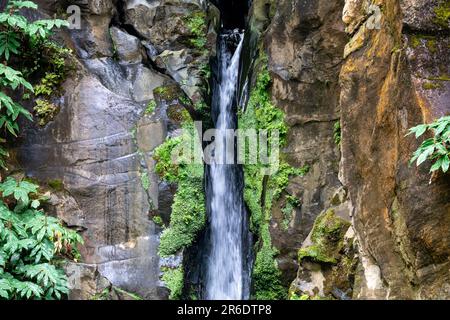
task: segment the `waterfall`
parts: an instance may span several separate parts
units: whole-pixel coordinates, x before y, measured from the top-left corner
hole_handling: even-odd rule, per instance
[[[216,133],[216,142],[221,139],[224,147],[219,149],[217,143],[214,152],[214,158],[210,166],[208,199],[209,203],[210,234],[209,239],[209,255],[207,260],[206,299],[215,300],[234,300],[247,299],[249,294],[249,274],[246,261],[248,244],[246,242],[248,230],[246,212],[243,199],[242,172],[239,166],[234,164],[225,164],[226,137],[225,133],[226,129],[236,129],[236,118],[234,101],[236,100],[239,73],[240,57],[243,41],[243,33],[226,31],[221,34],[220,39],[218,56],[219,68],[219,82],[215,92],[213,107],[217,115],[215,123]]]

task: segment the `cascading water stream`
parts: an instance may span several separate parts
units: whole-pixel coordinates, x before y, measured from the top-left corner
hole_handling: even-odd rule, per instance
[[[236,300],[248,298],[248,273],[246,269],[246,243],[247,221],[242,192],[242,176],[237,165],[233,164],[225,164],[226,156],[226,129],[236,129],[236,118],[234,104],[238,83],[240,59],[243,40],[243,34],[235,32],[225,32],[220,36],[219,53],[219,87],[216,93],[216,98],[215,106],[217,113],[214,157],[210,166],[209,182],[210,188],[208,198],[210,205],[210,241],[209,255],[207,263],[206,292],[206,299],[215,300]],[[235,41],[239,43],[233,53],[229,43]]]

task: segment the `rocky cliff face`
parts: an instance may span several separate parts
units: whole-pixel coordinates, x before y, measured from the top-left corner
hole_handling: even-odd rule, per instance
[[[297,166],[308,162],[313,168],[304,178],[291,181],[287,191],[300,197],[302,206],[296,210],[287,232],[279,229],[283,203],[276,204],[272,211],[271,233],[275,247],[280,251],[276,261],[288,280],[296,262],[300,263],[298,275],[291,287],[291,297],[372,298],[392,299],[401,298],[448,298],[449,292],[449,175],[439,175],[430,180],[427,168],[408,167],[408,160],[419,144],[414,138],[405,136],[409,127],[449,114],[449,92],[448,1],[350,1],[280,1],[275,4],[276,12],[265,34],[265,49],[269,56],[269,66],[273,77],[272,100],[286,112],[286,120],[290,127],[288,144],[285,153],[290,162]],[[333,123],[339,120],[343,138],[338,148],[333,141]],[[317,218],[313,231],[310,227],[319,213],[329,208]],[[294,255],[301,246],[298,260]]]
[[[341,90],[340,102],[342,117],[343,136],[342,155],[342,175],[344,183],[348,188],[353,208],[354,223],[363,255],[368,259],[364,270],[379,268],[377,281],[365,283],[356,297],[399,298],[449,298],[449,230],[450,226],[449,175],[438,175],[429,183],[428,168],[409,167],[407,163],[411,154],[419,146],[413,137],[405,137],[408,128],[420,123],[428,122],[449,113],[449,92],[448,1],[378,1],[372,10],[381,12],[381,17],[373,19],[380,24],[371,29],[371,14],[362,15],[361,11],[369,5],[363,1],[347,1],[344,13],[344,21],[347,25],[347,30],[353,36],[346,48],[347,58],[340,74]],[[447,10],[447,17],[443,22],[439,20],[439,8]]]
[[[298,247],[306,238],[318,214],[325,208],[329,207],[332,196],[341,186],[338,176],[340,153],[333,137],[334,124],[339,120],[339,102],[338,77],[342,61],[342,51],[347,39],[341,21],[341,1],[310,1],[295,3],[291,1],[279,1],[276,6],[277,10],[265,37],[265,44],[269,58],[269,68],[273,75],[273,85],[272,92],[273,100],[278,107],[284,110],[289,128],[288,143],[284,152],[290,164],[299,167],[306,164],[310,166],[309,174],[302,178],[295,178],[286,191],[300,200],[301,206],[295,209],[287,230],[282,228],[283,215],[281,211],[285,203],[276,203],[272,215],[271,232],[274,237],[274,245],[281,253],[279,260],[281,267],[291,274],[297,270],[296,260]]]
[[[174,109],[185,107],[165,94],[170,91],[180,97],[184,95],[189,104],[204,103],[204,65],[209,64],[209,55],[214,55],[218,10],[203,1],[160,1],[153,3],[146,1],[80,1],[75,3],[81,7],[81,30],[71,30],[58,35],[74,52],[76,59],[76,70],[66,81],[60,95],[56,97],[60,110],[53,121],[43,126],[31,126],[25,132],[25,138],[17,152],[19,161],[26,174],[37,179],[52,191],[51,201],[58,215],[70,226],[80,230],[86,242],[82,249],[82,263],[68,265],[67,269],[72,283],[71,299],[89,299],[101,292],[111,284],[149,299],[167,298],[167,292],[160,280],[160,260],[157,254],[161,227],[151,220],[157,214],[165,223],[169,221],[175,186],[160,181],[154,170],[153,150],[180,127]],[[43,15],[51,15],[66,8],[64,3],[38,1]],[[205,35],[199,33],[192,21],[197,18],[208,27]]]
[[[257,235],[260,242],[269,243],[281,285],[292,299],[332,298],[337,299],[426,299],[450,297],[450,177],[448,173],[429,176],[427,165],[417,168],[407,163],[420,142],[406,135],[408,128],[450,113],[450,49],[449,0],[253,0],[248,17],[247,38],[244,47],[243,75],[248,76],[247,86],[241,79],[242,104],[255,88],[257,72],[266,62],[271,78],[269,91],[271,103],[284,112],[288,133],[282,155],[283,161],[295,168],[310,166],[307,174],[289,178],[281,196],[273,200],[268,217],[268,234]],[[154,150],[169,137],[177,137],[181,124],[178,115],[186,108],[193,119],[208,116],[208,66],[214,54],[220,13],[214,4],[202,0],[120,1],[74,1],[82,10],[81,29],[61,33],[57,37],[74,50],[76,70],[65,82],[62,91],[52,98],[61,111],[45,126],[29,125],[15,151],[19,165],[27,175],[36,178],[50,190],[54,213],[83,234],[86,244],[82,249],[82,263],[67,265],[72,287],[70,299],[91,298],[113,285],[150,299],[166,299],[169,293],[161,278],[161,267],[177,267],[182,258],[162,259],[157,255],[162,226],[170,223],[176,184],[163,182],[155,172]],[[44,16],[65,10],[69,1],[37,1]],[[243,26],[245,13],[222,22]],[[130,298],[116,291],[111,298]],[[261,200],[267,198],[267,188],[262,188]],[[219,8],[226,3],[213,1]]]

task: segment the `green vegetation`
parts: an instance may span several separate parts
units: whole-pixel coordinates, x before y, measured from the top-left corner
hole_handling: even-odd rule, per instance
[[[317,262],[329,263],[334,264],[338,262],[336,258],[343,245],[344,236],[350,225],[350,223],[335,215],[335,211],[330,209],[323,213],[316,219],[311,235],[311,240],[313,245],[299,250],[298,256],[299,264],[303,259],[308,258]]]
[[[188,106],[192,104],[191,100],[186,96],[185,95],[181,95],[179,98],[179,100],[184,106]]]
[[[168,256],[174,254],[180,250],[189,246],[193,243],[199,231],[203,229],[206,222],[206,218],[205,199],[203,185],[203,164],[193,163],[194,153],[198,151],[193,145],[198,136],[192,122],[186,122],[183,127],[183,133],[180,137],[170,138],[164,143],[156,149],[154,157],[157,162],[155,169],[162,179],[172,183],[177,183],[178,187],[172,207],[171,221],[169,227],[165,229],[161,237],[159,252],[160,256]]]
[[[180,92],[177,86],[176,85],[172,85],[170,86],[162,86],[158,87],[153,90],[154,95],[161,100],[172,101],[178,98]]]
[[[194,241],[198,232],[202,230],[206,222],[205,205],[203,186],[203,182],[201,177],[190,178],[185,181],[180,181],[178,185],[178,190],[175,196],[172,207],[171,222],[169,227],[162,234],[159,250],[160,256],[166,256],[174,254],[178,251],[191,245]]]
[[[145,114],[149,115],[153,113],[154,113],[155,110],[157,106],[157,104],[155,100],[150,100],[147,105],[146,107]]]
[[[172,161],[172,157],[174,154],[174,150],[182,143],[183,139],[182,137],[176,137],[168,139],[161,145],[155,150],[154,158],[157,162],[155,167],[155,171],[159,174],[162,179],[170,183],[177,182],[179,178],[179,170],[180,164],[175,161]]]
[[[161,217],[159,216],[154,216],[152,219],[152,221],[156,224],[160,226],[164,226],[164,223]]]
[[[140,173],[141,184],[144,189],[144,190],[148,191],[150,187],[150,181],[149,176],[147,171],[145,171]]]
[[[201,50],[205,49],[207,41],[206,37],[207,27],[206,16],[204,12],[195,12],[190,15],[186,20],[186,25],[193,37],[189,40],[191,45],[192,45],[196,48]]]
[[[53,120],[56,114],[58,113],[59,109],[58,107],[48,100],[36,99],[35,101],[35,105],[34,110],[39,119],[38,123],[39,123],[40,126],[45,126],[49,121]]]
[[[244,192],[244,199],[251,213],[250,229],[260,237],[256,247],[256,258],[252,276],[254,296],[257,299],[283,299],[287,297],[287,289],[281,283],[281,273],[278,268],[275,258],[278,252],[272,245],[269,227],[271,216],[272,202],[282,196],[284,191],[288,185],[290,177],[305,175],[309,169],[307,165],[301,168],[294,168],[282,160],[278,167],[260,164],[248,164],[244,166],[245,187]],[[271,80],[267,65],[267,57],[263,56],[260,60],[262,66],[257,77],[256,83],[251,93],[246,110],[239,113],[239,128],[246,129],[268,130],[270,143],[274,137],[273,132],[278,131],[280,144],[284,146],[286,142],[288,128],[284,120],[285,116],[282,110],[273,105],[269,91],[271,84]],[[268,171],[276,171],[271,175],[266,175]]]
[[[441,75],[436,77],[429,77],[428,80],[437,81],[450,81],[450,76],[446,74]]]
[[[291,221],[293,211],[301,205],[300,200],[293,196],[288,195],[290,196],[286,196],[286,203],[284,207],[281,210],[283,214],[283,221],[282,226],[284,230],[288,230],[290,221]]]
[[[65,228],[57,218],[48,216],[39,207],[45,198],[39,195],[37,185],[27,180],[19,181],[9,176],[0,185],[0,297],[4,299],[61,299],[69,292],[67,278],[61,267],[61,262],[66,258],[76,260],[80,257],[76,247],[84,241],[75,231]],[[55,108],[50,102],[45,100],[59,84],[66,71],[65,56],[68,52],[47,39],[53,29],[69,25],[66,21],[56,19],[28,22],[20,12],[22,8],[37,9],[37,5],[31,1],[13,1],[9,0],[5,11],[0,13],[0,58],[3,62],[0,66],[0,128],[4,128],[0,141],[5,142],[9,136],[17,137],[19,132],[18,119],[21,114],[31,121],[31,114],[18,102],[11,98],[21,96],[23,100],[30,99],[32,93],[37,97],[35,110],[40,118],[40,125],[42,118],[51,119]],[[5,149],[0,147],[0,166],[6,167],[5,158],[8,154]],[[26,78],[41,79],[35,89]]]
[[[60,191],[64,190],[64,185],[62,180],[58,179],[48,180],[47,184],[50,188],[56,191]]]
[[[293,167],[286,163],[282,162],[279,167],[277,172],[269,179],[268,185],[273,192],[273,198],[278,199],[283,191],[285,190],[289,183],[291,177],[300,176],[304,176],[309,170],[309,166],[306,166],[298,168]]]
[[[339,146],[341,143],[342,137],[342,133],[340,120],[339,120],[335,122],[333,129],[333,136],[335,144]]]
[[[183,106],[177,105],[172,105],[167,108],[167,114],[168,118],[175,122],[179,123],[183,123],[191,120],[191,117],[189,113]]]
[[[204,227],[206,223],[206,208],[203,181],[204,169],[202,161],[195,161],[199,155],[200,141],[192,120],[183,122],[183,131],[180,136],[169,138],[155,150],[154,155],[156,162],[155,170],[164,181],[177,184],[177,189],[172,206],[170,225],[164,229],[160,239],[159,256],[166,257],[172,255],[192,245],[198,234]],[[180,267],[176,269],[164,269],[162,279],[170,290],[170,299],[180,299],[184,285],[183,269]],[[153,217],[154,222],[164,227],[161,217]]]
[[[246,128],[264,129],[269,131],[269,133],[276,130],[279,132],[280,142],[282,145],[286,143],[286,137],[288,128],[284,120],[284,112],[272,104],[269,89],[271,84],[271,80],[269,72],[267,68],[267,57],[262,58],[264,66],[257,78],[255,86],[252,90],[247,107],[245,112],[239,112],[239,128],[248,129]]]
[[[422,88],[425,90],[431,90],[438,89],[442,87],[439,83],[429,82],[425,82],[422,84]]]
[[[142,297],[135,293],[129,292],[118,287],[114,286],[112,286],[113,290],[114,290],[119,293],[121,293],[121,294],[129,297],[133,300],[145,300]]]
[[[103,291],[92,296],[89,300],[112,300],[116,294],[120,294],[126,297],[131,298],[131,300],[144,300],[143,298],[138,295],[134,293],[131,293],[120,288],[115,286],[106,287]]]
[[[106,300],[110,300],[110,296],[111,290],[108,286],[108,288],[105,288],[103,291],[96,294],[89,298],[89,300],[99,301]]]
[[[414,34],[413,36],[412,34],[411,41],[411,47],[415,49],[416,48],[420,46],[421,44],[421,38],[419,36]]]
[[[258,300],[274,300],[285,299],[287,294],[287,290],[281,283],[281,273],[276,263],[275,258],[277,251],[271,244],[271,238],[268,223],[264,223],[260,229],[259,233],[261,245],[257,253],[252,275],[254,294],[254,298]]]
[[[292,293],[289,298],[289,300],[310,300],[310,296],[306,294],[303,294],[300,296],[295,293]]]
[[[449,24],[450,14],[450,0],[441,0],[441,2],[438,6],[434,8],[434,11],[436,16],[434,20],[435,23],[445,28],[448,28]]]
[[[298,286],[293,284],[290,289],[290,299],[301,300],[333,300],[335,299],[332,293],[332,288],[338,288],[344,292],[351,292],[353,285],[358,260],[355,254],[354,239],[344,237],[351,226],[350,222],[338,216],[332,208],[323,212],[317,217],[310,235],[310,239],[311,245],[301,248],[298,252],[298,262],[301,268],[305,268],[309,270],[322,270],[327,279],[327,283],[332,283],[332,286],[325,286],[322,294],[312,290],[305,289],[305,292]]]
[[[426,44],[428,49],[431,53],[436,53],[438,49],[437,46],[437,41],[434,37],[433,39],[428,39]]]
[[[41,80],[39,84],[35,86],[35,96],[45,96],[49,97],[57,90],[58,90],[63,81],[65,80],[69,72],[73,69],[73,65],[66,63],[67,60],[72,58],[72,51],[69,49],[61,47],[55,43],[48,41],[44,44],[43,50],[46,52],[40,53],[49,58],[45,65],[45,70],[47,70],[44,76]],[[40,68],[44,67],[41,64]]]
[[[39,208],[41,198],[38,193],[38,186],[27,181],[19,181],[9,176],[0,186],[1,197],[0,202],[0,297],[6,299],[60,299],[69,292],[67,279],[59,264],[64,257],[76,260],[79,256],[76,246],[84,241],[76,232],[62,226],[61,222],[56,218],[48,216]]]
[[[413,48],[417,48],[423,44],[425,44],[426,48],[432,53],[436,53],[438,48],[437,45],[437,40],[435,36],[428,35],[422,34],[413,34],[411,38],[411,47]]]
[[[24,78],[29,75],[36,70],[37,66],[31,69],[25,65],[26,56],[34,47],[35,52],[51,46],[47,39],[53,28],[68,25],[66,21],[56,19],[52,20],[38,20],[30,23],[20,13],[21,8],[37,9],[37,5],[31,1],[9,1],[5,11],[0,13],[0,57],[5,62],[0,64],[0,129],[3,128],[5,136],[10,135],[17,137],[19,128],[17,120],[20,114],[31,120],[31,114],[17,102],[10,97],[20,94],[25,98],[29,98],[30,94],[34,92],[33,86]],[[7,151],[0,147],[0,166],[5,167],[5,162],[4,158],[8,155]],[[5,142],[5,138],[0,139]],[[33,61],[37,61],[35,57]]]
[[[334,257],[330,257],[324,252],[322,248],[316,245],[313,245],[308,247],[300,249],[298,255],[298,259],[300,262],[303,258],[307,257],[310,258],[315,261],[327,263],[331,263],[333,264],[337,262],[337,261]]]
[[[419,138],[427,132],[433,132],[433,137],[425,140],[414,153],[410,161],[410,164],[416,162],[418,167],[427,160],[431,160],[433,163],[429,172],[434,172],[441,170],[445,173],[449,170],[450,164],[450,116],[446,116],[437,120],[430,124],[422,124],[410,129],[408,135],[415,134],[416,139]]]
[[[169,299],[173,300],[177,300],[181,298],[182,293],[184,285],[184,275],[182,267],[179,267],[174,269],[170,268],[164,268],[163,270],[163,274],[162,279],[165,283],[167,287],[170,291]]]

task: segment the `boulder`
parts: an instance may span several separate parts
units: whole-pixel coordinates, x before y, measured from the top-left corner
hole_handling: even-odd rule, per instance
[[[141,43],[139,39],[123,31],[116,27],[111,27],[110,30],[111,37],[114,44],[114,48],[116,52],[118,60],[130,63],[139,63],[142,61],[141,48]]]

